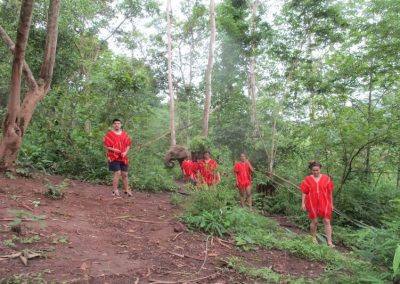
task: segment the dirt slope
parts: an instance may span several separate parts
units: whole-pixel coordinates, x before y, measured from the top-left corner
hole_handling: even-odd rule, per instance
[[[184,282],[191,279],[193,283],[262,283],[262,281],[246,277],[226,267],[226,259],[231,256],[243,257],[256,267],[270,267],[276,272],[311,278],[317,277],[323,270],[323,264],[309,262],[282,251],[272,250],[258,250],[254,252],[242,252],[228,243],[222,243],[216,238],[208,238],[207,259],[205,257],[207,236],[199,233],[186,231],[179,235],[178,217],[182,210],[171,207],[169,193],[154,193],[134,192],[133,197],[112,198],[109,187],[73,181],[67,190],[66,198],[59,200],[52,200],[44,194],[47,190],[41,178],[33,179],[10,179],[0,175],[0,227],[1,231],[0,248],[0,255],[7,255],[27,249],[41,254],[46,257],[30,259],[25,267],[19,258],[0,259],[0,279],[22,274],[25,278],[34,277],[38,272],[44,280],[68,281],[74,283],[148,283],[155,280]],[[12,232],[8,219],[14,219],[17,213],[9,209],[24,210],[35,215],[46,215],[44,221],[23,222],[21,233]],[[64,180],[59,177],[48,177],[54,185]],[[33,205],[40,202],[39,207]],[[33,217],[25,216],[28,220]]]

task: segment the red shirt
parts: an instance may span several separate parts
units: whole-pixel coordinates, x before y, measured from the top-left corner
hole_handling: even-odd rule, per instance
[[[194,169],[194,165],[192,161],[190,160],[184,160],[182,163],[182,167],[183,173],[185,177],[189,177],[193,175]]]
[[[126,151],[128,147],[130,147],[132,143],[130,138],[127,133],[123,131],[119,134],[118,134],[113,131],[109,131],[105,136],[103,141],[103,145],[106,147],[110,147],[121,151],[121,153],[117,153],[113,151],[108,150],[107,153],[107,157],[110,162],[113,161],[117,161],[122,162],[126,164],[128,164],[128,156],[122,157],[122,153]]]
[[[217,183],[219,180],[218,174],[216,170],[217,170],[218,165],[216,161],[211,159],[206,162],[205,160],[200,160],[197,162],[198,166],[198,170],[201,176],[202,182],[203,184],[207,184],[209,186]]]
[[[249,186],[251,186],[251,171],[249,163],[245,162],[237,162],[235,165],[233,170],[236,175],[236,184],[239,189],[245,189]]]
[[[305,195],[305,205],[309,215],[309,219],[314,219],[318,217],[318,216],[330,220],[331,218],[331,213],[333,205],[333,202],[331,197],[331,193],[334,187],[333,183],[329,176],[325,175],[321,175],[318,182],[314,178],[313,176],[307,176],[304,180],[300,186],[301,190]]]

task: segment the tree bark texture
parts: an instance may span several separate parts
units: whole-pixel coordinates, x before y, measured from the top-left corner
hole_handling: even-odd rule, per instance
[[[19,152],[24,134],[31,120],[34,111],[37,105],[40,101],[48,92],[50,88],[55,60],[58,30],[58,19],[60,7],[60,0],[52,0],[49,7],[47,33],[44,56],[38,80],[36,81],[28,65],[25,60],[25,52],[27,44],[33,9],[33,0],[24,0],[21,4],[21,9],[18,30],[15,45],[1,26],[0,28],[0,36],[9,48],[13,54],[13,61],[11,79],[11,84],[7,112],[4,119],[3,128],[3,136],[0,142],[0,167],[4,169],[12,168]],[[28,90],[21,104],[21,90],[22,74],[27,82]]]
[[[170,101],[170,125],[171,139],[171,143],[170,141],[171,146],[175,146],[176,145],[176,141],[175,118],[174,94],[174,93],[172,77],[172,47],[171,24],[171,0],[167,0],[167,47],[168,69],[168,81]]]
[[[205,76],[206,82],[205,94],[204,109],[203,120],[202,135],[206,137],[208,136],[209,128],[209,119],[211,106],[212,84],[212,75],[214,59],[214,55],[216,36],[216,32],[215,9],[215,0],[210,0],[210,36],[209,49],[208,62]]]

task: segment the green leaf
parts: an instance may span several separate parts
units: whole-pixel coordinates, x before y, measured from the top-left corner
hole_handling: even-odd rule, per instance
[[[396,274],[399,272],[400,264],[400,245],[398,245],[396,250],[395,253],[393,261],[393,273]]]

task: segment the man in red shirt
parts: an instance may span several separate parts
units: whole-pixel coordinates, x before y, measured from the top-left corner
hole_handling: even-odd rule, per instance
[[[244,153],[243,152],[240,156],[240,161],[236,163],[233,170],[236,176],[236,184],[238,188],[240,196],[241,206],[244,207],[245,205],[245,194],[246,194],[249,207],[252,211],[251,185],[252,179],[251,174],[254,170],[251,164]]]
[[[113,183],[112,187],[113,191],[113,196],[119,196],[118,186],[119,178],[122,175],[122,180],[125,192],[128,196],[132,196],[131,190],[129,189],[128,180],[128,158],[127,154],[130,148],[131,144],[131,140],[129,136],[126,132],[122,130],[122,122],[118,119],[114,119],[112,124],[113,130],[109,131],[105,136],[103,142],[104,147],[107,151],[107,157],[109,165],[109,170],[114,172]]]

